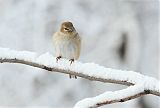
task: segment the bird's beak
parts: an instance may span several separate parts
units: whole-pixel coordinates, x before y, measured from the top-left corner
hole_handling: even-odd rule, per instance
[[[67,31],[71,32],[74,30],[70,29]]]

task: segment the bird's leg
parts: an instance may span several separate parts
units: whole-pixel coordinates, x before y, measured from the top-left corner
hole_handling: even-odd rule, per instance
[[[70,73],[69,76],[70,80],[72,77]]]
[[[70,66],[74,61],[74,59],[70,59],[69,62],[70,60]]]
[[[77,78],[76,74],[75,76],[74,76],[76,80]]]
[[[70,66],[74,61],[74,59],[70,59],[69,62],[70,60]],[[69,78],[72,78],[72,75],[70,74],[69,73]],[[77,79],[77,76],[73,75],[75,79]]]
[[[57,64],[58,62],[58,61],[61,57],[62,59],[62,56],[58,56],[56,59]]]
[[[74,61],[74,59],[70,59],[69,62],[70,60],[70,66]],[[69,73],[69,78],[72,78],[72,75],[70,74]],[[77,79],[77,76],[75,75],[73,75],[74,78]]]
[[[69,74],[69,77],[70,79],[73,78],[77,79],[77,77],[78,76]]]

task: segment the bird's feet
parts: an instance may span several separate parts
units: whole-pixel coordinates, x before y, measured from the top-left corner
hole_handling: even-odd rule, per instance
[[[56,58],[56,62],[58,63],[58,60],[63,57],[59,56]]]
[[[77,77],[78,76],[69,74],[69,77],[70,79],[73,78],[77,79]],[[69,62],[70,60],[70,66],[74,61],[74,59],[70,59]]]
[[[76,77],[78,76],[74,75],[69,74],[69,78],[71,79],[72,77],[76,79],[78,78]]]
[[[74,61],[74,59],[70,59],[69,62],[70,60],[70,66]]]

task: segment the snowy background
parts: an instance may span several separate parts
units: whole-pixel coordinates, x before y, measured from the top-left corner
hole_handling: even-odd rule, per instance
[[[158,65],[158,39],[159,33],[158,28],[159,8],[159,4],[158,0],[103,0],[89,0],[85,1],[79,0],[0,0],[0,47],[9,48],[17,50],[24,50],[33,51],[41,54],[47,52],[53,53],[52,34],[59,29],[61,22],[66,21],[72,21],[83,40],[82,52],[81,54],[80,61],[85,62],[94,62],[104,66],[112,68],[138,71],[145,75],[152,76],[158,78],[159,76]],[[98,95],[106,91],[114,91],[126,87],[124,86],[97,82],[93,82],[79,78],[77,80],[73,79],[69,79],[68,75],[52,73],[39,69],[23,65],[9,64],[0,64],[0,106],[15,107],[35,106],[40,107],[63,108],[72,108],[76,102],[84,98]],[[111,105],[104,106],[104,108],[158,108],[160,100],[159,98],[151,95],[141,98],[123,103],[119,103]]]

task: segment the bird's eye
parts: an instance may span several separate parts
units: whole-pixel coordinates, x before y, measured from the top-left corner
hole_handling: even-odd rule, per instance
[[[69,29],[68,28],[64,28],[64,30],[68,31]]]

